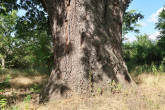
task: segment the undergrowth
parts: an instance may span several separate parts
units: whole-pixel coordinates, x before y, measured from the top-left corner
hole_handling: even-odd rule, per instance
[[[129,68],[129,72],[133,75],[137,76],[142,74],[145,73],[149,73],[154,75],[163,74],[164,74],[165,70],[165,66],[162,62],[160,65],[156,65],[155,63],[149,64],[151,65],[146,64],[142,65],[137,65],[130,63],[128,64],[128,68],[132,67],[130,70]]]
[[[9,74],[4,80],[2,83],[0,83],[0,110],[5,110],[7,106],[7,100],[1,93],[4,92],[5,89],[10,87],[9,82],[9,81],[11,78],[11,77]]]

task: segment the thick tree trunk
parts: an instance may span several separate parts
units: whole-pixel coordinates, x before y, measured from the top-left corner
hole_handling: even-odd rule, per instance
[[[50,99],[57,98],[63,96],[69,96],[76,92],[88,94],[90,92],[95,92],[99,87],[104,91],[109,89],[109,85],[113,80],[125,87],[133,85],[133,82],[129,74],[126,66],[122,56],[121,42],[122,32],[122,28],[123,14],[128,4],[128,0],[43,0],[44,8],[45,6],[48,13],[54,41],[54,69],[53,69],[47,85],[43,90],[40,96],[40,102]]]

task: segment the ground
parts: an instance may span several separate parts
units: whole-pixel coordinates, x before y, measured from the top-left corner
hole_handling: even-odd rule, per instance
[[[137,87],[133,89],[123,89],[119,86],[121,85],[111,84],[110,87],[112,88],[112,92],[108,91],[104,94],[102,94],[102,92],[100,88],[98,88],[98,92],[96,93],[91,94],[91,96],[76,95],[70,98],[64,99],[60,99],[56,100],[40,105],[34,104],[35,101],[41,88],[46,82],[47,76],[42,74],[43,75],[24,76],[26,75],[13,75],[9,82],[10,88],[5,88],[5,90],[0,93],[2,95],[6,96],[7,98],[8,105],[6,105],[6,109],[13,110],[165,110],[165,73],[161,74],[155,75],[148,73],[144,73],[138,76],[134,77],[133,77],[136,83],[137,83]],[[2,84],[2,80],[6,77],[1,75],[0,80]]]

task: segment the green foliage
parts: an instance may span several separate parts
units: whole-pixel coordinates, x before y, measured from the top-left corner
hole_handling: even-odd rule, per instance
[[[41,90],[42,88],[43,87],[37,84],[34,84],[30,89],[31,91],[35,93],[39,93]]]
[[[8,81],[12,78],[9,74],[5,80],[4,79],[4,84],[6,84],[10,82]]]
[[[165,6],[164,8],[160,14],[159,13],[158,23],[156,23],[156,28],[160,30],[162,34],[165,34]]]
[[[123,35],[127,34],[127,33],[132,31],[138,33],[139,33],[139,29],[137,29],[137,27],[141,27],[141,25],[136,23],[138,22],[138,21],[144,18],[142,14],[141,13],[137,13],[136,10],[129,10],[131,11],[127,11],[124,16],[123,29]]]
[[[98,95],[102,94],[102,88],[100,87],[97,88],[97,93]]]
[[[0,90],[1,92],[4,91],[4,88],[9,88],[10,87],[9,82],[9,81],[11,78],[11,76],[9,74],[1,84],[0,82]]]
[[[156,23],[156,28],[160,31],[160,35],[158,37],[158,41],[153,41],[149,39],[147,35],[138,35],[136,36],[137,40],[132,42],[133,43],[127,42],[123,44],[123,48],[124,58],[126,62],[130,72],[132,72],[136,75],[138,75],[144,72],[149,72],[155,75],[162,73],[165,71],[165,59],[164,61],[165,55],[165,10],[162,10],[161,14],[160,12],[158,23]]]
[[[152,73],[155,74],[156,74],[157,68],[155,64],[153,62],[151,65]]]
[[[113,93],[117,93],[121,91],[122,87],[119,83],[118,85],[114,80],[110,83],[109,82],[110,89],[111,87],[111,92]]]
[[[25,69],[42,67],[46,67],[50,69],[52,68],[53,60],[53,46],[52,39],[49,27],[47,15],[42,6],[41,1],[20,0],[12,0],[14,1],[6,0],[0,0],[1,1],[0,8],[0,13],[1,11],[0,18],[0,49],[0,57],[5,59],[6,68],[18,68]],[[24,16],[20,17],[17,16],[17,9],[21,9],[26,10],[26,14]]]
[[[6,59],[6,58],[12,54],[14,47],[14,40],[15,42],[14,33],[16,24],[17,18],[18,20],[17,11],[13,10],[15,11],[12,11],[6,14],[7,15],[0,14],[0,18],[1,16],[0,21],[0,58]]]
[[[123,46],[124,59],[125,59],[130,72],[132,71],[137,75],[138,75],[144,72],[150,72],[156,75],[159,71],[159,73],[163,73],[165,71],[164,67],[165,67],[164,57],[165,59],[165,10],[162,10],[161,14],[160,12],[158,23],[156,23],[156,28],[160,31],[160,35],[157,37],[159,38],[158,41],[151,41],[148,37],[147,35],[140,35],[136,36],[137,40],[131,43],[129,42],[124,43]]]
[[[0,98],[0,106],[1,110],[5,110],[5,109],[7,105],[7,99],[5,98]]]
[[[162,55],[161,53],[162,57],[165,57],[165,6],[164,8],[160,14],[159,17],[158,22],[156,24],[156,28],[160,31],[160,35],[158,36],[159,38],[158,43],[158,47],[159,45],[161,52],[162,50]]]
[[[2,92],[6,89],[4,88],[10,87],[9,82],[9,81],[11,78],[11,77],[9,74],[6,79],[5,77],[5,80],[1,83],[0,84],[0,92]],[[7,100],[8,99],[4,98],[4,96],[0,94],[0,110],[5,110],[5,109],[7,106]]]
[[[133,61],[137,63],[135,64],[151,64],[153,62],[157,62],[158,60],[158,62],[162,61],[161,55],[160,57],[161,52],[157,46],[157,44],[149,39],[147,35],[138,35],[136,36],[137,40],[131,43],[128,42],[123,45],[124,53],[124,59],[125,57],[126,61],[128,61],[132,60]]]
[[[29,103],[32,97],[30,96],[32,95],[27,95],[24,99],[25,104],[26,103]]]
[[[164,71],[164,64],[163,60],[162,51],[158,45],[158,43],[150,40],[147,35],[138,35],[136,36],[137,40],[132,42],[133,43],[128,42],[124,43],[123,46],[123,52],[124,58],[126,62],[130,72],[136,70],[135,74],[138,75],[142,73],[143,72],[151,72],[155,74],[157,71],[162,72]]]
[[[15,106],[10,107],[9,110],[19,110],[19,106],[13,105]]]
[[[32,95],[27,95],[24,99],[25,106],[25,110],[29,110],[29,105],[28,104],[30,101],[32,97],[30,96]]]

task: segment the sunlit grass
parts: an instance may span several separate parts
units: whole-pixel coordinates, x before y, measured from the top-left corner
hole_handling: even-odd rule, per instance
[[[10,74],[12,77],[23,76],[28,77],[29,76],[44,75],[49,75],[50,74],[50,70],[47,70],[49,69],[42,67],[44,68],[30,69],[0,69],[0,76],[4,76],[5,74],[5,76]]]

